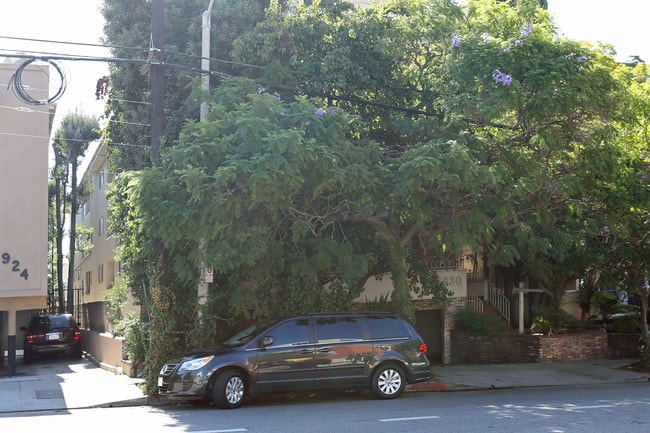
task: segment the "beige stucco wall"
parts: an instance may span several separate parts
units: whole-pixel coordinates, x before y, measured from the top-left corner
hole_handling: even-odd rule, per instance
[[[364,286],[364,290],[361,294],[355,301],[361,303],[374,300],[390,294],[393,290],[393,284],[390,273],[386,273],[381,278],[371,277]],[[458,270],[442,270],[438,271],[438,275],[452,293],[452,298],[467,298],[467,271],[463,269]],[[415,293],[412,293],[412,299],[425,299],[432,297],[428,296],[421,297]]]
[[[109,211],[106,195],[107,185],[110,180],[108,169],[108,151],[105,143],[95,147],[95,151],[87,156],[89,162],[88,167],[83,176],[82,183],[88,182],[92,184],[92,192],[85,199],[77,216],[77,224],[82,224],[93,229],[92,240],[92,252],[84,257],[77,253],[75,259],[75,270],[74,287],[84,289],[84,303],[98,302],[103,301],[102,293],[111,287],[117,275],[117,265],[114,258],[116,244],[115,239],[108,230]]]
[[[19,100],[7,86],[19,64],[0,63],[0,255],[0,310],[19,310],[45,306],[47,275],[47,215],[48,153],[50,129],[50,106],[29,105]],[[45,100],[49,91],[49,80],[46,66],[28,66],[21,75],[24,86],[29,86],[31,96]]]

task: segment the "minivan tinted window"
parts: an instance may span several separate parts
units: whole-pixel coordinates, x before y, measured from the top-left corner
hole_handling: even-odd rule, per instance
[[[234,346],[246,343],[250,341],[255,337],[262,331],[269,327],[278,322],[278,319],[268,319],[263,321],[256,323],[250,326],[239,332],[222,343],[222,345],[227,346]]]
[[[288,345],[300,345],[309,344],[310,340],[308,319],[300,319],[292,320],[282,323],[270,331],[270,335],[274,338],[274,347]]]
[[[371,338],[376,339],[398,338],[409,337],[409,333],[402,321],[398,317],[384,316],[381,317],[377,316],[368,316],[368,322],[370,330]]]
[[[363,328],[360,317],[321,317],[316,319],[318,341],[321,343],[334,343],[343,341],[358,340],[363,340]]]

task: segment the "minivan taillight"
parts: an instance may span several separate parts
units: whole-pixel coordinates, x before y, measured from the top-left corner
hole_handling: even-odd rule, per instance
[[[32,344],[34,343],[33,334],[31,331],[27,333],[26,337],[26,341],[28,344]]]
[[[426,343],[423,342],[420,346],[418,352],[418,354],[422,355],[427,353],[427,347]]]
[[[76,328],[74,332],[74,337],[73,337],[75,341],[76,341],[80,340],[81,336],[81,334],[80,329]]]

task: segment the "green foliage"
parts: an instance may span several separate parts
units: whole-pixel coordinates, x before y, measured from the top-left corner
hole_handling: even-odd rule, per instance
[[[147,324],[139,319],[133,312],[129,312],[120,322],[118,326],[120,335],[124,335],[124,348],[129,360],[136,364],[140,364],[144,363],[149,346],[149,328]]]
[[[547,335],[551,335],[575,331],[579,331],[583,329],[584,323],[572,316],[562,309],[547,308],[533,309],[533,322],[531,326],[531,332]]]
[[[380,296],[370,300],[366,296],[364,304],[364,310],[373,311],[391,311],[390,293],[382,293]]]
[[[501,320],[494,316],[476,312],[470,309],[462,309],[454,313],[454,317],[455,329],[472,333],[473,334],[489,334],[507,332],[511,330]]]
[[[602,291],[596,291],[593,296],[592,299],[594,305],[598,311],[598,315],[603,321],[607,321],[615,314],[622,313],[624,314],[634,312],[639,310],[638,306],[621,303],[620,297],[616,294]]]
[[[111,289],[102,292],[102,297],[105,303],[106,309],[106,315],[111,331],[115,336],[122,336],[124,329],[120,324],[124,318],[122,310],[127,304],[128,296],[128,287],[123,279],[116,279]]]
[[[469,0],[463,7],[450,0],[395,0],[361,9],[339,1],[306,2],[296,5],[272,2],[259,26],[239,22],[237,29],[253,29],[232,41],[234,60],[266,67],[248,69],[243,74],[258,81],[223,79],[209,97],[212,106],[207,121],[192,122],[199,99],[179,74],[169,84],[175,98],[168,111],[179,116],[169,125],[161,166],[119,175],[110,194],[114,232],[120,234],[119,256],[128,265],[130,285],[141,302],[158,304],[151,326],[153,342],[147,364],[150,387],[164,358],[189,347],[187,335],[211,335],[221,320],[349,307],[369,276],[390,272],[394,287],[390,308],[410,315],[412,290],[432,295],[441,305],[448,293],[413,244],[418,239],[434,257],[459,253],[464,246],[483,253],[488,268],[543,289],[558,306],[567,282],[607,263],[607,271],[622,276],[647,256],[647,148],[647,82],[616,65],[608,52],[555,36],[549,14],[533,0],[513,2]],[[146,12],[145,2],[135,2],[132,15],[124,14],[124,0],[110,0],[105,8],[111,19],[110,41],[139,40],[147,47],[148,33],[137,16]],[[132,123],[145,123],[146,110],[126,109],[117,102],[110,110],[126,126],[109,128],[109,140],[140,145],[143,135]],[[197,47],[185,34],[198,33],[199,1],[174,6],[180,19],[173,23],[174,46]],[[133,100],[146,93],[146,82],[134,82],[137,73],[124,64],[110,77],[118,99]],[[196,288],[202,263],[215,270],[203,329],[197,332]],[[563,319],[544,313],[539,323],[552,332],[563,329]],[[113,150],[119,167],[130,167],[137,157]],[[616,256],[618,266],[606,261]]]
[[[88,253],[92,250],[93,246],[92,241],[92,235],[94,231],[94,227],[88,227],[82,223],[76,226],[76,234],[77,238],[76,245],[77,247],[76,252],[83,255]]]

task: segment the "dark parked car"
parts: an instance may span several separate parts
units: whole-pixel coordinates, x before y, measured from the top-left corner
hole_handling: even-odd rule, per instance
[[[410,322],[396,314],[372,312],[349,312],[345,313],[316,313],[260,322],[235,335],[214,350],[171,360],[162,367],[158,381],[159,393],[171,400],[184,400],[194,404],[214,402],[219,408],[236,408],[241,406],[247,396],[294,391],[308,391],[330,389],[370,389],[378,399],[391,399],[399,396],[407,384],[425,381],[430,378],[430,363],[426,356],[427,347]]]
[[[23,348],[24,352],[23,359],[24,363],[31,363],[35,356],[46,354],[63,354],[71,356],[78,359],[82,358],[82,349],[81,332],[78,323],[75,322],[72,315],[68,314],[61,314],[59,315],[39,315],[33,316],[28,327],[21,327],[21,330],[26,331]]]

